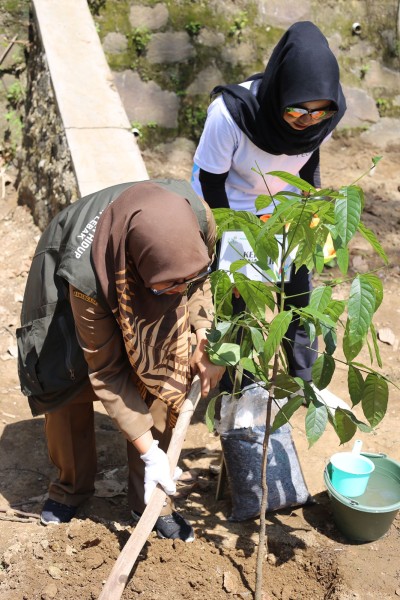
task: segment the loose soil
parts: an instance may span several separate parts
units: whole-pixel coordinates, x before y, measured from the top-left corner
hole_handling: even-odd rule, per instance
[[[40,234],[26,208],[17,204],[13,168],[5,170],[10,180],[0,201],[0,235],[3,257],[0,305],[0,597],[4,600],[87,600],[96,599],[131,531],[126,495],[125,442],[100,405],[96,411],[99,471],[95,497],[81,507],[76,519],[66,525],[47,527],[40,526],[38,518],[48,485],[56,473],[47,456],[42,417],[33,419],[18,384],[15,335],[26,278],[33,252]],[[329,456],[339,449],[338,441],[331,429],[309,450],[304,431],[304,408],[293,419],[293,435],[308,487],[315,500],[314,504],[268,514],[264,575],[264,600],[389,600],[400,596],[400,518],[396,518],[387,534],[377,541],[361,544],[346,539],[334,525],[330,502],[323,483],[323,470]],[[152,533],[142,551],[122,595],[123,599],[225,600],[229,598],[253,598],[259,520],[231,523],[229,489],[222,500],[215,500],[217,477],[214,472],[220,461],[220,443],[218,437],[208,432],[204,422],[205,400],[196,410],[180,459],[186,480],[180,482],[176,502],[183,514],[193,523],[197,538],[193,544],[160,540]],[[385,270],[363,240],[357,237],[352,244],[351,271],[377,270],[384,284],[385,296],[375,322],[382,341],[378,342],[384,366],[382,371],[399,386],[400,284],[400,196],[399,189],[400,155],[393,149],[385,154],[374,175],[366,177],[361,183],[366,195],[364,222],[376,233],[389,256],[390,266]],[[322,151],[324,185],[348,185],[367,169],[376,152],[354,139],[335,139]],[[388,414],[373,434],[359,434],[365,451],[382,452],[400,461],[398,434],[400,428],[400,393],[391,385]],[[189,177],[190,165],[171,164],[166,157],[155,151],[147,162],[151,176]],[[346,400],[345,371],[338,366],[330,389]],[[329,279],[338,276],[334,267],[325,271],[320,278]],[[334,289],[337,298],[345,291],[343,284]],[[363,352],[362,361],[368,361],[368,354]]]

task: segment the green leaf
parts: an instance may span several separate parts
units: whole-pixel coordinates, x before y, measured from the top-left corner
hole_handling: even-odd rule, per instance
[[[344,301],[338,300],[331,300],[326,308],[324,312],[336,323],[339,319],[340,317],[343,313],[346,307],[346,303]]]
[[[382,359],[381,359],[379,346],[378,343],[376,331],[374,326],[371,322],[370,329],[371,335],[373,342],[373,344],[378,365],[381,369],[383,366]]]
[[[222,339],[229,331],[232,327],[232,323],[229,321],[220,321],[213,327],[207,330],[206,335],[207,339],[210,344],[216,343],[222,340]]]
[[[340,189],[341,197],[336,200],[334,211],[336,229],[340,238],[343,240],[345,246],[347,246],[349,242],[353,237],[359,226],[362,207],[362,201],[358,187],[351,186]]]
[[[258,212],[263,209],[268,207],[273,201],[270,195],[262,194],[256,198],[255,203],[255,207],[257,212]]]
[[[239,362],[240,358],[240,347],[238,344],[228,343],[223,343],[219,345],[218,344],[208,349],[207,353],[212,363],[217,365],[224,366],[231,366],[235,365]]]
[[[216,209],[211,209],[218,228],[222,226],[224,230],[229,229],[229,225],[230,221],[234,218],[236,212],[231,209],[223,208]]]
[[[337,408],[333,420],[334,428],[340,440],[341,444],[345,443],[352,439],[357,430],[357,427],[348,414],[344,409]]]
[[[240,359],[239,364],[244,368],[242,369],[250,372],[250,373],[254,374],[258,374],[261,372],[259,367],[256,362],[252,359],[248,357],[244,357]]]
[[[311,344],[313,343],[316,338],[317,337],[315,324],[311,321],[306,321],[305,319],[302,323],[302,324],[309,338]]]
[[[254,327],[250,326],[249,329],[254,349],[257,354],[262,351],[264,343],[264,338],[259,328]]]
[[[375,313],[381,304],[383,299],[383,284],[381,279],[377,275],[367,273],[362,275],[362,279],[366,281],[373,287],[375,295]]]
[[[325,314],[320,312],[314,308],[310,306],[306,306],[296,312],[300,313],[302,318],[305,318],[309,315],[313,320],[313,321],[319,323],[317,324],[322,324],[335,330],[336,324],[329,316]]]
[[[210,399],[210,400],[207,406],[205,417],[206,426],[207,426],[209,432],[214,432],[215,408],[216,400],[218,399],[218,395]]]
[[[271,430],[272,433],[290,421],[290,419],[295,412],[301,407],[304,400],[304,397],[299,396],[298,396],[289,399],[278,412],[275,417]]]
[[[275,316],[271,322],[270,325],[268,337],[264,344],[263,357],[264,362],[268,363],[277,351],[288,328],[292,319],[292,311],[282,311]]]
[[[371,426],[374,427],[382,420],[387,410],[388,396],[388,385],[386,381],[377,374],[369,373],[365,381],[362,402],[362,406],[364,414]]]
[[[333,358],[328,354],[321,354],[314,363],[312,367],[312,379],[315,384],[320,390],[326,388],[330,383],[335,370],[335,362]]]
[[[354,279],[351,286],[348,307],[349,334],[353,344],[359,340],[364,339],[368,332],[375,309],[375,291],[373,287],[366,277],[360,275]]]
[[[258,259],[262,262],[269,263],[270,261],[275,262],[278,260],[279,254],[279,247],[278,242],[274,235],[267,234],[261,232],[255,241],[255,253]]]
[[[373,362],[373,354],[371,345],[368,339],[367,338],[366,343],[369,354],[371,365]]]
[[[377,156],[372,158],[373,165],[376,166],[378,163],[382,158],[382,156]]]
[[[323,338],[325,345],[325,352],[330,355],[333,355],[337,347],[337,334],[335,328],[327,327],[323,324],[321,324],[321,330]]]
[[[364,387],[364,380],[361,371],[353,365],[349,365],[348,374],[348,387],[351,400],[354,407],[362,400]]]
[[[327,286],[319,286],[312,291],[310,298],[309,306],[317,311],[323,313],[329,304],[331,300],[332,295],[332,291],[331,287]]]
[[[359,233],[367,240],[375,251],[386,264],[388,264],[388,258],[384,250],[374,233],[369,229],[362,223],[360,221],[358,228]]]
[[[314,194],[317,193],[316,188],[311,185],[304,180],[298,177],[283,171],[272,171],[265,174],[275,177],[279,177],[283,181],[287,183],[300,190]]]
[[[339,409],[340,410],[346,413],[346,414],[351,421],[356,425],[358,429],[364,433],[370,433],[373,429],[372,427],[361,421],[354,415],[351,410]]]
[[[277,374],[273,382],[274,386],[274,395],[276,399],[282,399],[287,397],[299,391],[299,386],[295,379],[288,374],[283,372]]]
[[[214,305],[216,309],[216,312],[220,318],[231,318],[233,313],[232,302],[232,285],[229,277],[223,270],[219,270],[212,273],[210,277],[211,281]]]
[[[347,361],[352,362],[354,358],[358,355],[362,348],[365,340],[361,339],[353,340],[349,332],[349,321],[347,321],[345,330],[343,338],[343,351]]]
[[[229,267],[230,272],[232,273],[239,270],[244,267],[245,267],[250,264],[252,264],[252,262],[246,259],[238,259],[231,263]]]
[[[319,402],[311,402],[308,408],[305,421],[306,431],[306,435],[310,448],[319,439],[325,430],[328,422],[328,412],[326,406]]]
[[[233,274],[235,284],[247,307],[247,311],[255,317],[263,320],[265,317],[265,313],[266,307],[267,307],[274,311],[275,305],[275,299],[270,287],[259,281],[251,281],[244,275],[240,273],[235,273]]]
[[[325,265],[325,261],[323,248],[320,244],[316,244],[314,253],[313,257],[314,263],[314,267],[317,272],[318,273],[322,273],[323,270]]]
[[[349,265],[349,252],[347,248],[337,248],[336,251],[336,257],[338,266],[342,274],[347,274]]]
[[[295,259],[296,268],[300,268],[303,264],[307,265],[310,261],[313,265],[314,243],[315,235],[309,227],[308,225],[306,226],[298,226],[298,234],[301,238]]]

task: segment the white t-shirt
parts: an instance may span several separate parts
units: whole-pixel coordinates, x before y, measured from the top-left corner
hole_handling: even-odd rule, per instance
[[[236,124],[225,105],[222,94],[210,104],[204,129],[194,156],[194,164],[191,185],[199,196],[203,197],[199,176],[199,169],[215,174],[221,174],[229,171],[225,186],[230,207],[235,210],[243,210],[259,214],[270,214],[273,210],[273,204],[259,211],[255,211],[255,200],[260,194],[273,195],[283,190],[299,192],[298,190],[287,184],[279,178],[271,176],[264,176],[268,185],[268,190],[261,176],[252,170],[258,166],[264,174],[271,171],[285,171],[294,175],[298,175],[299,171],[309,159],[312,152],[293,156],[269,154],[255,146]],[[244,82],[243,86],[250,87],[250,82]]]

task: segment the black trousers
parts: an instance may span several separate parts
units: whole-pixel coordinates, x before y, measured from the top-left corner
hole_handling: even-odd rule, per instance
[[[312,344],[304,328],[299,323],[299,319],[294,318],[289,327],[283,343],[284,348],[287,358],[290,375],[298,377],[306,381],[311,381],[311,368],[317,357],[318,342],[316,338]],[[290,282],[285,283],[285,296],[289,296],[285,301],[284,306],[285,310],[292,306],[299,308],[306,307],[309,303],[310,296],[312,289],[311,274],[303,265],[296,273],[293,266]],[[233,383],[227,370],[220,382],[220,392],[232,393]],[[246,309],[244,299],[232,297],[232,301],[234,314],[238,314]],[[241,389],[242,389],[253,382],[253,376],[245,371],[242,378]],[[278,303],[280,299],[278,296]]]

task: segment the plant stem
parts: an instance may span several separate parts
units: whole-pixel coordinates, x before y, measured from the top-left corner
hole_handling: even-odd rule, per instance
[[[260,521],[259,542],[256,561],[256,573],[255,600],[262,600],[263,567],[266,548],[266,513],[268,501],[267,470],[268,447],[271,425],[272,402],[275,400],[275,383],[278,371],[279,363],[279,353],[280,347],[275,350],[274,361],[271,379],[271,385],[268,396],[264,438],[263,443],[262,467],[261,474],[261,483],[262,495],[260,513]],[[285,276],[281,263],[281,290],[279,312],[284,311],[285,285]]]
[[[256,573],[255,600],[262,600],[263,567],[266,547],[266,514],[268,498],[267,476],[267,469],[268,447],[271,425],[272,403],[274,399],[274,382],[278,371],[279,361],[279,353],[278,348],[274,358],[273,374],[271,379],[272,383],[269,393],[267,404],[267,408],[265,428],[265,433],[263,441],[262,469],[261,474],[261,482],[262,494],[260,514],[260,522],[259,541],[256,562]]]

